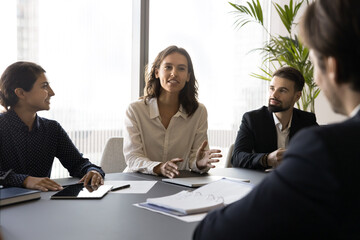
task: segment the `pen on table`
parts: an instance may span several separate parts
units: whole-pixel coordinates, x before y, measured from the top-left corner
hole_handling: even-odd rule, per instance
[[[122,189],[129,188],[130,186],[130,184],[126,184],[128,185],[117,186],[119,187],[114,187],[110,190],[112,191],[116,191]]]

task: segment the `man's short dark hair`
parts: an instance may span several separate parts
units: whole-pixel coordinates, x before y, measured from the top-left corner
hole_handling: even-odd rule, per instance
[[[321,70],[325,69],[324,61],[326,57],[335,57],[337,64],[337,73],[336,80],[340,83],[350,83],[353,90],[360,92],[360,0],[316,0],[309,6],[304,15],[301,28],[301,37],[307,46],[313,50]]]
[[[295,68],[286,66],[287,67],[282,67],[273,73],[272,77],[278,76],[276,77],[278,77],[287,79],[293,81],[295,84],[295,91],[302,91],[302,90],[304,86],[305,80],[301,72],[296,69]]]

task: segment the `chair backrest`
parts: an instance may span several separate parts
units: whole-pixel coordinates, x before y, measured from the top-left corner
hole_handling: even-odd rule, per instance
[[[100,164],[101,167],[105,173],[109,173],[122,172],[126,167],[125,158],[123,152],[123,138],[121,137],[113,137],[109,139],[108,139],[103,152]]]
[[[232,167],[231,160],[233,153],[234,148],[234,144],[231,144],[229,148],[228,153],[226,158],[225,167],[226,168]]]

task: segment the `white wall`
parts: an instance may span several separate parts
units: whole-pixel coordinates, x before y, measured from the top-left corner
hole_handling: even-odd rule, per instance
[[[0,48],[1,57],[0,60],[0,76],[8,65],[17,60],[17,27],[16,29],[17,23],[17,14],[16,1],[8,0],[1,0],[0,7],[0,24],[1,34],[0,43],[1,41]],[[2,108],[0,105],[0,111]]]
[[[324,94],[320,92],[319,96],[316,98],[315,103],[315,111],[317,119],[318,124],[328,124],[333,123],[340,122],[348,118],[344,116],[339,114],[334,113],[331,108],[329,103],[326,98]]]

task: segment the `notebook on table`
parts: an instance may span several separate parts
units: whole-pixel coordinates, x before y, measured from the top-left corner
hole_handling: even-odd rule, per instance
[[[159,211],[168,213],[173,215],[180,216],[199,213],[207,212],[213,209],[224,206],[224,201],[222,198],[214,197],[210,197],[207,195],[203,195],[199,193],[184,191],[182,191],[173,195],[157,198],[148,198],[145,203],[140,203],[140,206]]]
[[[179,178],[175,178],[169,179],[171,178],[165,178],[161,180],[164,182],[171,183],[184,186],[191,187],[200,187],[205,185],[219,180],[225,178],[222,176],[202,176],[200,177],[191,177]],[[236,179],[236,180],[244,182],[250,182],[250,180],[248,179]]]
[[[0,206],[3,206],[17,203],[31,200],[40,199],[40,191],[36,190],[32,190],[23,188],[13,187],[9,187],[11,188],[6,188],[0,189]]]
[[[174,216],[183,216],[209,212],[210,210],[225,206],[238,200],[247,195],[252,189],[253,185],[241,181],[224,178],[208,184],[193,191],[186,191],[184,190],[175,194],[167,196],[155,198],[148,198],[145,202],[137,204],[140,207],[167,215]]]
[[[75,185],[71,185],[67,186],[62,190],[51,196],[51,199],[100,199],[106,195],[111,189],[114,186],[110,185],[102,185],[97,188],[95,187],[89,186],[85,186],[82,184],[73,184]]]

